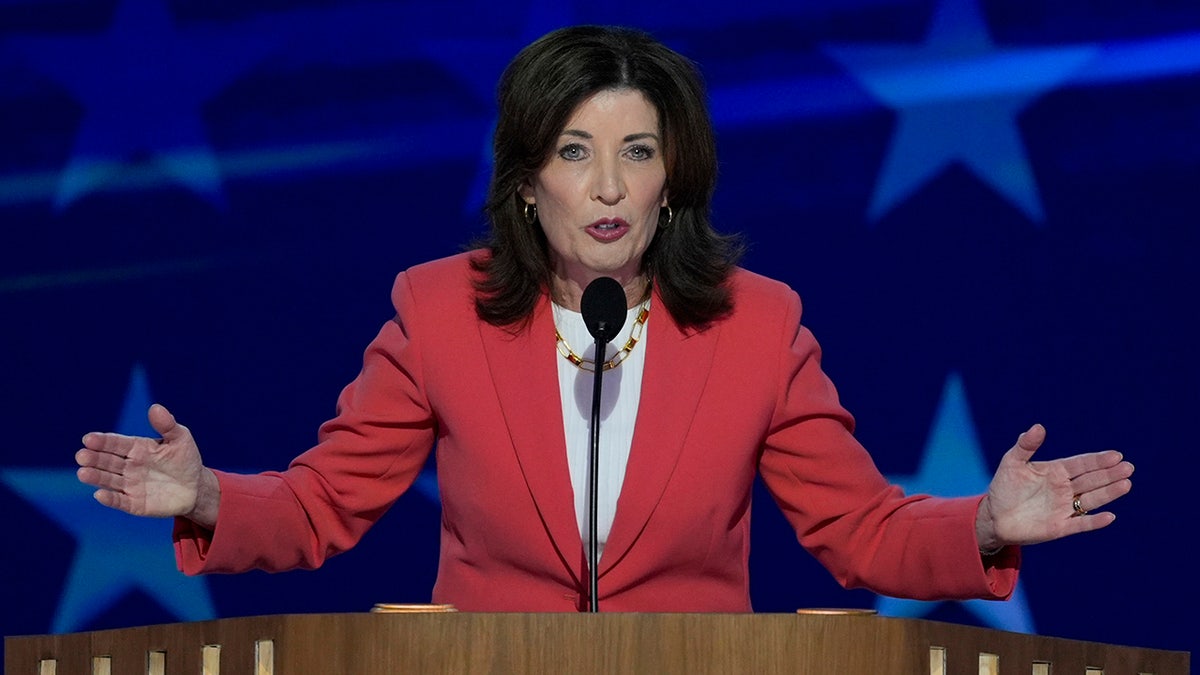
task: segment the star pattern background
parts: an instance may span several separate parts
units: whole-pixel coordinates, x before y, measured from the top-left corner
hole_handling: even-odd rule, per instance
[[[0,5],[0,366],[6,393],[0,449],[0,507],[11,527],[0,558],[0,602],[23,609],[0,617],[5,636],[267,613],[367,610],[373,603],[427,601],[436,567],[438,507],[433,465],[357,548],[316,571],[187,579],[174,571],[168,524],[107,513],[73,477],[73,453],[87,430],[145,431],[147,402],[163,401],[194,431],[210,465],[235,470],[276,469],[311,445],[338,392],[357,372],[363,348],[391,313],[387,292],[396,271],[455,252],[481,232],[496,77],[520,47],[550,29],[573,23],[618,23],[645,28],[698,63],[707,81],[722,163],[714,221],[750,241],[746,267],[789,283],[805,299],[805,321],[824,345],[824,363],[880,469],[907,490],[947,495],[980,493],[1003,451],[1035,420],[1048,428],[1047,457],[1117,447],[1138,466],[1134,492],[1116,506],[1117,522],[1105,531],[1026,549],[1020,590],[1010,603],[912,603],[841,588],[798,545],[765,490],[755,492],[751,591],[757,612],[839,605],[1088,640],[1197,651],[1189,617],[1197,596],[1183,578],[1190,555],[1190,420],[1200,401],[1191,316],[1197,290],[1195,192],[1200,176],[1200,8],[1189,2],[1040,3],[1029,0],[841,0],[833,3],[581,3],[573,2],[411,3],[388,0],[253,2],[14,0]]]

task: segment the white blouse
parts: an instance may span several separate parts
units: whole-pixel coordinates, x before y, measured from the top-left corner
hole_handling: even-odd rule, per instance
[[[647,320],[637,344],[620,365],[603,373],[598,470],[598,511],[597,520],[598,548],[601,555],[610,532],[629,457],[639,403],[649,325]],[[574,494],[575,514],[586,551],[589,544],[587,500],[589,478],[587,474],[590,448],[590,424],[594,373],[580,369],[559,354],[557,358],[567,456]],[[595,362],[595,341],[588,331],[581,314],[553,304],[555,326],[572,351]],[[642,304],[628,310],[625,323],[618,335],[608,344],[604,361],[614,356],[626,343],[633,331]]]

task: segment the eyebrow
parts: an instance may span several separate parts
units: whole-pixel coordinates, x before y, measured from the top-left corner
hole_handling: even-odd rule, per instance
[[[657,134],[649,132],[640,132],[625,136],[622,142],[629,142],[649,138],[659,142],[660,140]],[[593,139],[593,135],[586,131],[574,129],[568,129],[563,131],[562,136],[570,136],[588,139]]]

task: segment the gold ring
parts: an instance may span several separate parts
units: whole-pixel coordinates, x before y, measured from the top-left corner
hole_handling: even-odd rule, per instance
[[[1076,495],[1074,499],[1072,504],[1074,512],[1074,515],[1079,516],[1087,515],[1088,511],[1082,507],[1080,496]]]

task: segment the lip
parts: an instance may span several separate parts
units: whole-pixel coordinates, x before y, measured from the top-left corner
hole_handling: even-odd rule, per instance
[[[630,227],[627,221],[620,218],[602,218],[588,225],[585,230],[590,236],[599,241],[604,242],[609,242],[618,240],[628,233]]]

